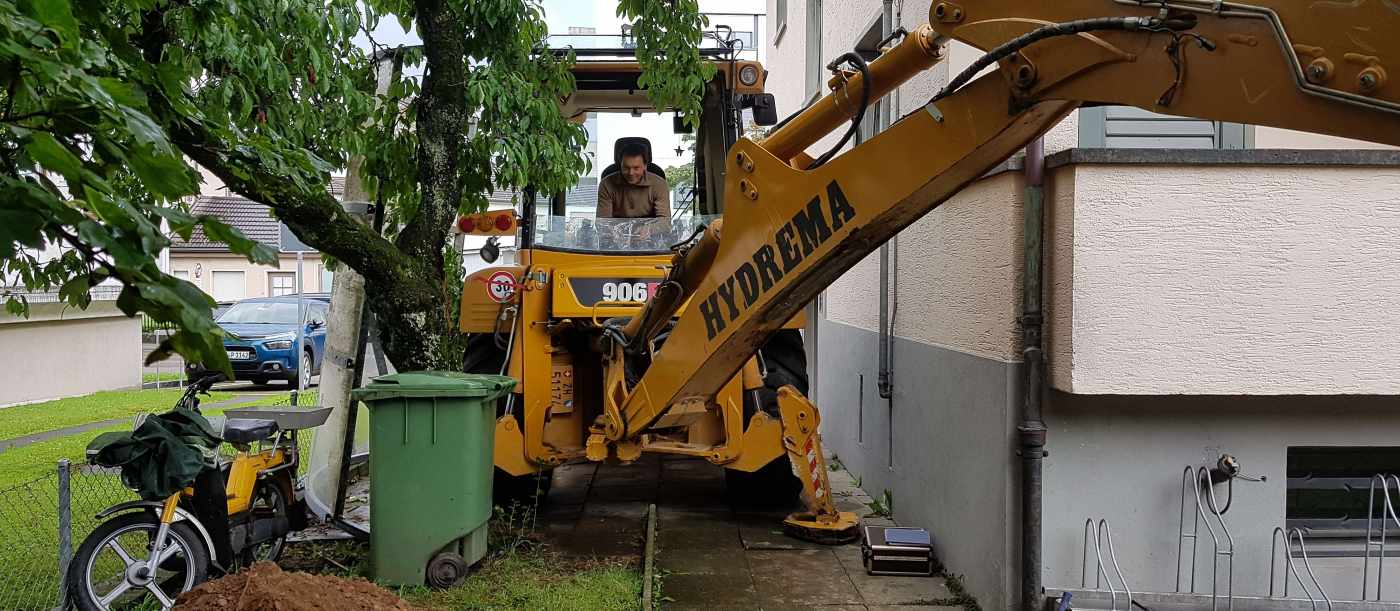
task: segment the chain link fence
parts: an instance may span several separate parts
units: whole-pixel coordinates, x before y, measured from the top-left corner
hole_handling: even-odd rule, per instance
[[[119,471],[86,465],[74,465],[65,459],[58,462],[53,473],[0,491],[0,554],[0,610],[34,610],[59,608],[64,600],[62,577],[73,551],[98,524],[96,516],[101,510],[119,503],[138,499],[136,494],[122,485]]]
[[[58,461],[51,473],[27,482],[0,489],[0,611],[58,609],[65,603],[63,578],[68,561],[82,541],[100,522],[95,516],[104,509],[123,502],[139,500],[139,496],[121,483],[120,470],[72,463],[66,458]],[[306,475],[315,428],[297,432],[299,448],[298,476]],[[315,404],[318,394],[302,392],[294,404],[289,393],[270,404],[278,406]],[[233,459],[232,447],[225,445],[220,448],[227,461]]]

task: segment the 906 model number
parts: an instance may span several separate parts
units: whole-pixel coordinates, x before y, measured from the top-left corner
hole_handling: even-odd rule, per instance
[[[649,298],[657,283],[637,282],[604,282],[602,286],[603,301],[612,302],[644,302]]]

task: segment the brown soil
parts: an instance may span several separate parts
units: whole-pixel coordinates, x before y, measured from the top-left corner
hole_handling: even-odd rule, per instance
[[[338,577],[284,572],[274,563],[260,562],[250,568],[236,574],[202,584],[178,598],[174,608],[189,611],[374,611],[385,610],[408,611],[415,609],[393,594],[363,579],[347,579]]]

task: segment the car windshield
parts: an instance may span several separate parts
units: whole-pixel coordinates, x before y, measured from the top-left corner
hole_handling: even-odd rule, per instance
[[[272,324],[295,325],[298,318],[299,304],[292,302],[242,302],[234,305],[218,318],[218,322],[223,323],[248,324]]]

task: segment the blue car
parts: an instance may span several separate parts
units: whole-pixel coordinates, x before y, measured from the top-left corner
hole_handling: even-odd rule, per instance
[[[297,386],[299,376],[309,377],[319,374],[325,346],[326,324],[329,306],[329,294],[307,294],[302,356],[297,354],[298,297],[294,295],[246,299],[233,304],[215,320],[225,333],[224,345],[236,380],[247,381],[261,385],[273,380],[286,380],[290,386]],[[206,374],[201,365],[186,363],[186,374],[192,381]]]

